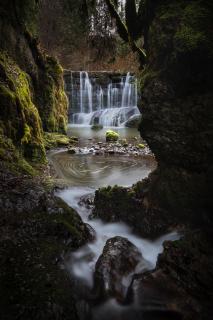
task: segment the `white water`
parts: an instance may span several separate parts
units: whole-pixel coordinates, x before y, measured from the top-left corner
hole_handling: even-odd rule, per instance
[[[85,223],[89,223],[96,233],[96,237],[95,241],[89,243],[70,255],[70,259],[67,263],[66,267],[77,277],[84,281],[91,289],[93,285],[93,275],[96,261],[101,254],[104,246],[107,240],[115,236],[120,236],[128,238],[141,252],[143,257],[147,262],[145,268],[150,270],[155,267],[158,255],[162,252],[163,248],[162,244],[166,240],[175,240],[179,239],[179,235],[175,232],[165,235],[154,241],[149,241],[141,238],[133,234],[130,227],[129,227],[123,223],[104,223],[100,220],[97,219],[93,220],[89,220],[88,217],[90,213],[90,210],[84,207],[79,205],[80,198],[89,194],[94,193],[95,189],[87,187],[72,187],[67,190],[59,192],[58,195],[69,205],[76,209]],[[144,269],[144,259],[142,264],[137,265],[136,272],[142,272]]]
[[[115,126],[120,127],[124,126],[126,121],[132,116],[140,113],[137,107],[137,82],[134,76],[132,76],[128,72],[126,77],[122,77],[120,83],[109,83],[106,89],[99,86],[93,86],[87,72],[82,70],[79,74],[80,82],[80,94],[79,101],[77,104],[77,112],[73,113],[71,119],[72,124],[86,125],[99,124],[105,127]],[[71,95],[72,99],[73,95]]]

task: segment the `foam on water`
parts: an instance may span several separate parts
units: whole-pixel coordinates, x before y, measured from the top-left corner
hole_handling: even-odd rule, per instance
[[[59,196],[72,207],[77,210],[85,223],[89,223],[96,233],[96,237],[95,241],[89,243],[70,255],[70,259],[67,263],[67,266],[72,273],[77,277],[81,278],[86,284],[92,288],[93,284],[93,275],[96,261],[101,254],[104,246],[107,240],[115,236],[120,236],[128,238],[141,252],[143,257],[147,262],[148,269],[152,269],[155,267],[158,255],[162,252],[163,248],[162,244],[166,240],[175,240],[179,239],[179,235],[175,232],[170,233],[154,241],[149,241],[141,238],[132,233],[131,228],[123,223],[103,223],[100,219],[89,220],[90,210],[78,204],[83,195],[84,196],[95,192],[95,190],[88,187],[73,187],[58,193]],[[138,266],[137,272],[143,271]]]

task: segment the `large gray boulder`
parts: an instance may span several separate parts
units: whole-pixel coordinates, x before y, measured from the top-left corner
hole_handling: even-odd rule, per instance
[[[126,121],[125,126],[131,128],[138,128],[141,120],[141,114],[135,114],[137,115],[133,115]]]
[[[102,255],[99,258],[96,264],[94,278],[94,289],[98,300],[106,299],[110,297],[114,297],[118,301],[121,303],[125,303],[126,297],[127,299],[128,289],[131,284],[133,276],[136,271],[136,267],[140,264],[140,270],[144,269],[145,270],[148,264],[143,258],[138,248],[127,239],[119,236],[109,239],[106,243],[104,247]]]

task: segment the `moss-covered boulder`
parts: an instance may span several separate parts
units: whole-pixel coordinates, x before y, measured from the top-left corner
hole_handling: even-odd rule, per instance
[[[103,129],[103,125],[97,124],[95,124],[91,126],[91,129],[95,131],[99,131],[99,130]]]
[[[118,141],[119,137],[119,134],[116,132],[112,130],[108,130],[107,132],[106,130],[106,141],[109,142],[114,142]]]
[[[45,132],[44,135],[44,144],[46,149],[48,150],[52,148],[62,147],[66,147],[72,144],[72,140],[66,135],[61,134],[57,133],[53,133]]]
[[[134,232],[144,237],[151,238],[155,238],[168,231],[169,227],[176,226],[177,222],[175,217],[170,216],[167,211],[162,210],[161,208],[156,206],[154,207],[149,198],[149,186],[150,182],[148,179],[137,183],[131,188],[127,188],[118,186],[100,188],[95,193],[94,204],[94,208],[91,215],[91,218],[99,218],[106,222],[124,222],[130,226]]]

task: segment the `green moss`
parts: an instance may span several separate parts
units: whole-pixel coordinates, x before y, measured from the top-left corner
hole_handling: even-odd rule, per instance
[[[61,147],[63,146],[67,146],[71,144],[72,144],[72,140],[67,136],[62,134],[54,133],[50,133],[46,132],[44,135],[44,143],[45,147],[47,150],[53,148]]]
[[[166,61],[165,57],[170,53],[171,63],[175,61],[180,53],[189,53],[195,50],[207,51],[213,55],[212,35],[208,34],[209,26],[211,25],[212,17],[211,10],[205,5],[203,1],[198,0],[185,2],[187,1],[179,0],[181,1],[174,1],[161,5],[157,11],[156,18],[150,28],[149,39],[149,43],[151,50],[150,54],[152,59],[157,59],[161,62],[161,57]]]
[[[56,122],[56,120],[53,114],[52,114],[48,117],[46,125],[47,127],[46,129],[51,132],[57,131]]]
[[[203,47],[209,47],[213,45],[209,43],[209,38],[207,34],[206,35],[206,30],[208,30],[208,21],[210,22],[211,19],[209,11],[200,5],[199,1],[195,2],[191,2],[187,4],[183,11],[180,26],[176,32],[174,38],[175,49],[179,52],[181,51],[185,52],[190,51],[197,49],[202,46]]]
[[[17,146],[26,158],[34,161],[45,162],[46,158],[42,138],[42,129],[41,122],[38,111],[32,101],[30,89],[29,78],[27,74],[21,71],[19,67],[4,53],[0,53],[0,67],[2,71],[0,78],[0,93],[1,99],[0,103],[1,107],[0,116],[1,130],[4,135],[12,139],[13,143]]]
[[[198,46],[202,45],[202,42],[205,42],[205,34],[204,34],[201,32],[195,32],[195,30],[191,27],[183,25],[178,31],[175,35],[175,39],[177,47],[178,47],[178,51],[190,51],[197,48]]]
[[[21,140],[21,143],[24,144],[24,143],[28,144],[31,138],[31,131],[30,127],[26,124],[24,126],[24,134]]]
[[[65,134],[67,130],[68,114],[68,100],[64,90],[63,74],[63,70],[58,62],[53,58],[47,56],[45,60],[45,70],[43,75],[40,81],[42,86],[41,90],[41,96],[39,99],[39,111],[42,121],[44,130],[50,132],[59,132]]]
[[[63,115],[59,115],[58,122],[58,131],[62,133],[66,133],[67,129],[66,130],[67,124],[67,122],[64,116]]]
[[[9,88],[2,84],[0,84],[0,97],[3,98],[10,99],[15,101],[15,97],[16,99],[15,95]]]
[[[56,81],[57,82],[59,80],[61,75],[63,75],[63,69],[56,59],[50,56],[47,56],[46,59],[46,68],[48,73],[51,74]]]
[[[143,149],[145,148],[145,145],[141,143],[142,144],[138,144],[138,148]]]
[[[141,74],[138,79],[138,84],[141,91],[143,90],[143,89],[146,85],[148,83],[159,76],[160,72],[159,71],[155,71],[147,67],[145,67],[145,68]]]
[[[107,130],[109,131],[106,131],[106,141],[109,142],[111,141],[112,142],[118,141],[119,137],[119,134],[116,132],[111,130]]]
[[[122,144],[123,147],[127,147],[128,145],[127,139],[122,139],[118,141]]]
[[[36,170],[24,159],[21,153],[14,145],[11,139],[8,138],[3,135],[0,135],[0,157],[1,165],[8,169],[16,174],[22,173],[31,175],[35,175],[36,174]]]

